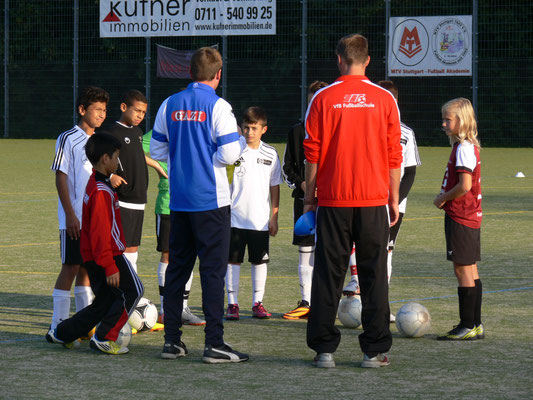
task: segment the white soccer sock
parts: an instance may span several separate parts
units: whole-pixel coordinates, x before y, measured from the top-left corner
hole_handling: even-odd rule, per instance
[[[258,302],[262,302],[265,292],[266,281],[267,275],[267,266],[266,262],[261,264],[252,264],[251,267],[252,287],[253,291],[253,298],[252,307]]]
[[[390,280],[392,272],[392,251],[388,251],[387,260],[387,270],[388,282],[390,285]]]
[[[64,320],[69,318],[70,312],[70,306],[71,302],[70,295],[70,291],[62,290],[58,289],[54,289],[52,294],[53,298],[53,314],[52,318],[51,329],[55,329],[60,322]]]
[[[314,246],[298,246],[299,254],[299,261],[298,270],[302,300],[307,301],[310,305],[311,297],[312,278],[314,266]]]
[[[94,296],[90,286],[75,286],[74,291],[76,310],[78,312],[93,302]]]
[[[136,264],[138,257],[138,252],[128,253],[125,252],[124,255],[125,256],[132,266],[135,272],[137,273],[137,264]]]
[[[185,286],[184,296],[183,297],[183,308],[186,308],[188,305],[188,301],[190,292],[192,285],[193,277],[193,273],[192,271],[190,277]]]
[[[228,300],[228,304],[238,304],[239,283],[240,277],[240,264],[228,264],[226,276],[226,285]]]
[[[159,262],[157,274],[158,274],[158,283],[160,291],[160,313],[162,314],[164,313],[163,304],[163,296],[162,292],[165,284],[165,276],[166,270],[168,266],[168,263]]]

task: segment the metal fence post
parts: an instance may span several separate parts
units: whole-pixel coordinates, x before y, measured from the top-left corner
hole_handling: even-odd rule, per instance
[[[477,115],[478,97],[478,0],[473,0],[473,8],[472,23],[473,27],[472,38],[472,95],[472,101],[475,114]]]
[[[73,82],[73,124],[77,124],[77,117],[76,102],[78,95],[78,81],[79,53],[79,0],[74,0],[73,19]]]
[[[149,106],[151,103],[151,44],[151,38],[146,36],[145,41],[146,45],[145,54],[145,89],[146,93],[145,93]],[[145,117],[145,131],[149,131],[151,126],[150,107],[148,106]]]
[[[307,107],[307,0],[301,0],[302,8],[302,22],[301,45],[301,114],[302,122],[305,118],[305,115]]]
[[[388,65],[389,67],[389,62],[388,58],[389,52],[389,31],[390,27],[389,22],[391,14],[391,0],[385,0],[385,19],[386,17],[385,26],[385,42],[386,40],[385,47],[385,79],[389,81],[389,73],[388,75],[389,70]]]
[[[9,53],[9,0],[5,0],[4,9],[4,133],[3,137],[8,139],[9,135],[9,75],[8,71]]]
[[[222,98],[226,99],[227,97],[227,68],[228,70],[227,63],[227,36],[222,36],[222,58],[223,62],[222,75]]]

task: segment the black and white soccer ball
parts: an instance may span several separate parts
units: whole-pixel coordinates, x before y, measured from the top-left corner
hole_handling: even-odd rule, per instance
[[[136,329],[138,332],[145,331],[152,329],[155,325],[157,321],[158,315],[157,307],[149,300],[143,297],[139,302],[130,316],[128,321],[132,328]]]
[[[431,317],[427,308],[418,303],[411,302],[404,305],[400,308],[396,315],[396,326],[400,333],[405,337],[411,337],[415,338],[420,337],[428,333],[431,325]]]
[[[362,308],[362,304],[360,300],[360,296],[349,296],[342,299],[339,304],[338,313],[338,317],[341,322],[345,327],[354,329],[360,326],[362,322],[361,318]]]

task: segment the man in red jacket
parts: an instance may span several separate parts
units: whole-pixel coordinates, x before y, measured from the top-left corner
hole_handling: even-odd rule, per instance
[[[340,40],[336,48],[338,66],[341,76],[332,84],[316,93],[309,106],[305,121],[306,135],[304,142],[306,165],[305,211],[316,210],[318,205],[315,262],[311,296],[311,308],[307,328],[307,345],[318,353],[313,363],[317,367],[334,367],[333,353],[340,342],[340,332],[334,324],[353,241],[356,246],[362,305],[362,321],[364,332],[358,337],[364,356],[361,367],[378,367],[388,365],[389,361],[385,354],[393,344],[389,326],[389,311],[386,262],[389,227],[398,220],[398,194],[402,157],[400,119],[396,103],[390,92],[370,82],[364,73],[370,61],[367,39],[360,35],[348,35]]]
[[[129,348],[120,346],[116,341],[120,331],[127,321],[144,292],[144,288],[132,265],[123,254],[126,247],[121,220],[117,194],[112,190],[109,175],[117,170],[120,141],[109,134],[96,134],[90,137],[85,147],[87,157],[93,166],[93,172],[88,182],[83,202],[80,248],[84,266],[87,270],[95,297],[93,303],[81,310],[70,318],[63,321],[54,329],[50,329],[46,336],[46,340],[52,343],[58,343],[68,348],[77,348],[77,339],[97,324],[97,329],[90,342],[90,347],[95,350],[114,355],[127,353]]]

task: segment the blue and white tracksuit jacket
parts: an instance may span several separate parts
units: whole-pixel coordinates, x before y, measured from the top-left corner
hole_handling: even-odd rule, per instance
[[[194,212],[211,210],[230,205],[231,197],[225,166],[237,161],[246,144],[246,139],[238,134],[237,123],[230,104],[216,94],[214,89],[202,83],[193,82],[186,89],[167,98],[160,107],[156,117],[150,147],[150,154],[153,159],[168,162],[168,171],[170,187],[170,209],[174,211]]]

